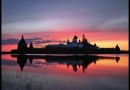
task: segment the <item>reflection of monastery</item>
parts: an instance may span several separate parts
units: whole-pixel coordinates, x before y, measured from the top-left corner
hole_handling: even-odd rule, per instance
[[[102,48],[98,47],[95,43],[93,46],[90,42],[89,43],[85,37],[85,35],[83,35],[82,40],[83,41],[79,40],[78,42],[78,37],[75,35],[73,38],[72,42],[68,41],[70,40],[68,39],[66,44],[60,44],[48,45],[44,48],[34,48],[32,42],[31,43],[29,47],[30,48],[28,48],[23,36],[22,37],[18,44],[17,50],[13,50],[10,52],[15,53],[39,53],[54,54],[89,54],[89,53],[91,54],[96,53],[94,54],[102,53],[109,54],[116,53],[120,53],[120,49],[118,45],[117,44],[115,48]]]
[[[74,72],[78,72],[76,71],[79,70],[81,68],[83,73],[84,73],[88,66],[93,63],[94,63],[95,65],[98,60],[103,60],[107,59],[114,60],[118,63],[120,59],[120,57],[114,57],[98,56],[93,56],[95,55],[91,56],[89,55],[85,56],[87,55],[83,56],[41,56],[37,55],[39,56],[33,55],[34,56],[30,55],[13,55],[11,56],[17,58],[17,62],[19,65],[21,69],[22,72],[25,65],[27,62],[28,59],[31,65],[32,64],[34,58],[35,60],[39,59],[47,61],[43,63],[46,65],[51,64],[52,64],[56,63],[60,65],[63,64],[67,66],[67,68],[72,68]],[[41,63],[43,62],[39,63],[39,64],[43,64]]]

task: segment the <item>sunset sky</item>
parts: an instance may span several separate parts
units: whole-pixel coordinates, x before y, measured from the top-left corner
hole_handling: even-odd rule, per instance
[[[129,50],[128,47],[128,0],[2,0],[2,51],[9,51],[12,49],[16,49],[18,41],[20,40],[22,35],[24,35],[24,37],[28,45],[33,41],[34,47],[43,47],[48,44],[53,44],[64,43],[69,37],[70,41],[71,41],[76,32],[77,37],[78,35],[78,40],[82,39],[82,35],[85,34],[86,37],[89,42],[93,44],[95,43],[100,47],[114,47],[118,44],[120,46],[121,50]]]

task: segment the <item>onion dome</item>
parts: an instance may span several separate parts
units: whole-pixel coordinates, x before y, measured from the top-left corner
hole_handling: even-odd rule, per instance
[[[27,45],[25,41],[23,35],[22,37],[18,44],[17,50],[21,53],[22,53],[27,50]]]
[[[78,39],[78,38],[75,34],[74,39]]]

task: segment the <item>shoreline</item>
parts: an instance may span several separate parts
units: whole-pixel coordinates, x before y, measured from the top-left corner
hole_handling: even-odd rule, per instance
[[[62,54],[60,55],[67,54],[71,54],[69,55],[74,54],[74,55],[77,54],[129,54],[129,51],[127,51],[123,52],[125,51],[118,53],[23,53],[26,54],[53,54],[51,55],[56,54]],[[5,52],[1,52],[1,54],[19,54],[21,53],[17,53]]]

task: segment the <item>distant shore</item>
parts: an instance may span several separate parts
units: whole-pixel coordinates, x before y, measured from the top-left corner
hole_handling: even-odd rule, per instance
[[[71,53],[25,53],[28,54],[71,54]],[[121,50],[119,54],[129,54],[129,51],[122,50],[122,52]],[[89,54],[115,54],[113,53],[86,53]],[[3,52],[5,51],[1,52],[1,54],[15,54],[15,53],[7,52]],[[77,54],[83,54],[81,53],[76,53]],[[73,52],[72,55],[73,54],[74,54]],[[16,54],[17,54],[18,53],[16,53]]]
[[[1,52],[1,54],[11,54],[11,52]]]

